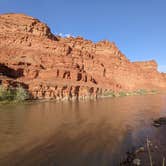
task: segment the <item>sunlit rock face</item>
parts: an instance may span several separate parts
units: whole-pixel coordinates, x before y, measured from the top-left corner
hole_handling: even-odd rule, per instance
[[[14,85],[21,84],[26,86],[31,94],[31,97],[37,99],[55,99],[59,100],[68,99],[72,100],[77,99],[93,98],[98,96],[106,90],[111,90],[116,92],[125,91],[131,91],[139,89],[166,89],[166,78],[165,74],[162,74],[157,71],[157,65],[155,61],[139,62],[130,62],[121,52],[114,43],[107,41],[101,41],[97,43],[94,43],[81,37],[75,37],[61,38],[63,37],[53,35],[47,25],[34,18],[21,14],[2,14],[0,17],[0,71],[1,75],[0,78],[2,84],[9,85]]]

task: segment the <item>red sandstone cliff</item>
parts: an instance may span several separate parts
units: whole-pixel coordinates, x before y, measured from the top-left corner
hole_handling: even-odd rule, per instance
[[[108,41],[101,41],[97,43],[93,43],[92,41],[83,39],[82,37],[72,38],[74,37],[64,38],[53,35],[47,25],[34,18],[21,14],[4,14],[0,16],[0,72],[1,74],[0,79],[2,84],[10,85],[14,86],[18,84],[21,84],[29,90],[33,98],[45,98],[68,99],[85,98],[90,96],[94,97],[107,89],[118,92],[119,91],[131,91],[139,89],[166,89],[166,78],[165,74],[162,74],[157,71],[157,65],[155,61],[141,62],[130,62],[120,51],[115,44]]]

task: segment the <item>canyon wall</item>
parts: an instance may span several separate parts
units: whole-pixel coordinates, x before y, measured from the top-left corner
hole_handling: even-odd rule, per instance
[[[16,86],[20,85],[26,87],[33,99],[43,99],[72,100],[84,98],[95,98],[108,91],[120,92],[123,91],[132,91],[140,89],[155,90],[166,90],[166,77],[164,73],[162,74],[157,71],[157,64],[154,60],[145,62],[130,62],[125,56],[117,47],[115,43],[104,40],[96,43],[81,37],[75,37],[61,38],[63,37],[53,35],[47,25],[34,18],[21,14],[4,14],[0,16],[0,83],[6,86]]]

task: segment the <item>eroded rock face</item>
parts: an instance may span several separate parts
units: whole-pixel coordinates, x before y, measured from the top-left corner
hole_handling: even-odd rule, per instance
[[[33,35],[40,36],[44,36],[50,38],[52,38],[54,36],[51,32],[49,28],[46,24],[42,23],[37,19],[35,19],[32,17],[27,16],[23,14],[16,14],[12,13],[14,14],[8,14],[0,15],[0,21],[1,19],[0,28],[0,32],[7,33],[21,33]],[[12,24],[12,28],[11,26]]]
[[[157,71],[157,65],[155,61],[141,62],[130,62],[121,52],[114,43],[107,41],[101,41],[97,43],[94,43],[81,37],[73,38],[74,37],[64,38],[53,35],[47,25],[34,18],[21,14],[4,14],[0,16],[0,74],[1,72],[0,82],[10,85],[14,82],[19,84],[20,83],[26,86],[31,94],[32,98],[39,99],[44,99],[42,98],[62,100],[65,99],[71,100],[85,98],[93,98],[100,95],[106,90],[111,90],[116,92],[123,91],[130,91],[140,89],[166,89],[166,78],[165,74],[162,74]]]

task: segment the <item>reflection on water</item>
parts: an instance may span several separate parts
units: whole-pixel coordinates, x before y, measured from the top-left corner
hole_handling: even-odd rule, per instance
[[[163,129],[157,129],[151,126],[152,119],[165,115],[166,115],[166,96],[162,95],[156,95],[152,96],[140,96],[126,97],[111,99],[103,99],[95,101],[90,101],[70,103],[43,102],[39,103],[31,103],[15,105],[0,105],[0,165],[33,166],[39,165],[46,166],[44,165],[71,166],[98,166],[117,165],[120,159],[125,153],[126,151],[134,146],[141,145],[147,136],[155,139],[156,135],[161,139],[159,136]]]

